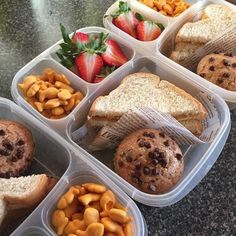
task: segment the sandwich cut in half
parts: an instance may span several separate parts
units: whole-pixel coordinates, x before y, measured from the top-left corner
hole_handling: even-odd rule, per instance
[[[136,107],[149,107],[158,111],[169,114],[179,121],[183,125],[193,133],[193,134],[198,135],[202,132],[202,128],[201,121],[207,117],[207,113],[202,104],[188,93],[165,80],[160,80],[159,76],[149,73],[140,72],[129,75],[123,79],[120,85],[106,96],[100,96],[94,101],[89,112],[88,124],[92,126],[101,127],[112,124],[120,119],[123,114]]]

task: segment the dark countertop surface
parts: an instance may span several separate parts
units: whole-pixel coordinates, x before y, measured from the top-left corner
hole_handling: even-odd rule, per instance
[[[0,96],[11,99],[10,88],[12,79],[17,71],[36,56],[60,39],[59,24],[61,22],[71,31],[82,27],[95,25],[102,26],[102,17],[106,10],[114,1],[110,0],[90,0],[82,1],[70,0],[66,1],[46,0],[22,0],[14,1],[0,0]],[[150,236],[159,235],[228,235],[232,235],[236,230],[236,217],[235,213],[236,199],[236,140],[236,114],[232,114],[232,128],[228,139],[223,151],[215,164],[202,181],[183,199],[179,202],[171,206],[162,208],[156,208],[148,207],[138,203],[138,205],[147,223]]]

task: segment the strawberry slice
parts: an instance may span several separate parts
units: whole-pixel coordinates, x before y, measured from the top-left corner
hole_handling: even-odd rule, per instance
[[[116,26],[123,31],[127,33],[135,38],[137,37],[136,32],[135,30],[138,23],[138,21],[131,9],[128,5],[127,2],[120,1],[119,4],[119,10],[110,16],[114,19],[112,21],[115,26]]]
[[[80,32],[76,32],[73,37],[72,40],[73,43],[76,43],[76,40],[80,41],[82,43],[87,43],[89,40],[89,36],[87,34]]]
[[[128,61],[128,59],[124,53],[123,52],[120,46],[115,40],[111,39],[107,39],[105,43],[106,47],[107,45],[105,52],[102,53],[102,58],[105,63],[106,64],[110,66],[114,66],[118,67],[122,65]]]
[[[75,58],[75,64],[80,75],[82,79],[86,81],[91,83],[95,77],[96,75],[100,74],[101,71],[103,66],[103,62],[102,57],[95,53],[85,52],[84,52]]]
[[[150,21],[140,21],[137,26],[137,39],[141,40],[142,41],[150,41],[154,40],[158,38],[162,31],[161,27],[159,25],[161,24],[155,24],[154,22]]]

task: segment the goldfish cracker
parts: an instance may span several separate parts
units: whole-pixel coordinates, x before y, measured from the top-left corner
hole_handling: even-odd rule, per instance
[[[72,94],[74,93],[74,89],[68,85],[62,82],[58,81],[56,81],[55,84],[56,88],[62,89],[66,89],[70,91],[71,95]]]
[[[91,202],[88,206],[87,204],[86,208],[90,207],[95,208],[98,212],[102,212],[102,208],[100,204],[100,201],[93,201],[95,202]]]
[[[45,89],[39,91],[39,101],[42,102],[46,99],[50,99],[57,98],[57,96],[59,92],[59,90],[57,88],[53,87],[49,87]],[[46,84],[45,87],[47,87]]]
[[[116,200],[114,195],[112,191],[111,190],[107,190],[101,197],[100,202],[100,204],[104,211],[108,211],[114,207]]]
[[[80,202],[81,202],[85,205],[87,205],[94,201],[98,201],[101,197],[101,196],[102,195],[93,193],[89,193],[87,194],[86,194],[82,196],[81,196],[78,198]]]
[[[29,88],[30,86],[34,84],[37,80],[37,77],[33,75],[29,75],[31,76],[24,77],[26,78],[24,79],[22,84],[18,84],[18,86],[25,94],[26,92]]]
[[[66,100],[70,99],[72,95],[71,94],[69,90],[65,89],[60,89],[57,95],[58,98],[62,100]]]
[[[105,217],[101,219],[101,223],[103,224],[106,231],[114,233],[118,235],[119,236],[125,236],[124,233],[122,226],[117,223],[113,221],[109,218],[107,217]]]
[[[55,76],[55,80],[58,81],[59,81],[65,84],[70,85],[71,83],[64,74],[56,74]]]
[[[57,233],[57,235],[62,235],[64,230],[64,229],[68,223],[69,220],[68,219],[65,215],[64,211],[60,210],[57,210],[53,212],[52,217],[52,224],[55,228]]]
[[[72,221],[69,221],[69,222],[64,229],[64,233],[67,234],[75,234],[78,229],[80,230],[84,230],[86,229],[86,225],[85,225],[83,220],[81,220],[83,221],[76,219]]]
[[[87,228],[86,231],[77,230],[76,233],[77,236],[103,236],[104,234],[104,225],[100,223],[94,223],[90,224]]]
[[[58,202],[57,207],[57,208],[62,209],[64,209],[71,204],[74,199],[78,194],[79,196],[79,189],[76,188],[72,186],[60,199]]]
[[[63,115],[65,111],[64,110],[60,105],[59,107],[53,108],[51,111],[52,115],[57,116]]]
[[[84,214],[84,219],[83,219],[86,226],[90,225],[90,224],[99,222],[99,213],[96,209],[92,208],[86,208]]]
[[[133,234],[132,225],[130,222],[124,226],[124,230],[125,236],[132,236]]]
[[[108,215],[112,220],[121,224],[127,224],[130,220],[131,222],[131,218],[127,215],[127,212],[120,209],[118,209],[112,208],[108,213]]]
[[[126,210],[128,209],[121,204],[117,202],[116,201],[114,208],[120,209],[124,211],[128,211]]]
[[[87,184],[82,184],[83,187],[88,191],[94,193],[104,193],[106,191],[106,187],[102,185],[93,183],[85,183]]]
[[[64,207],[65,216],[69,219],[71,220],[73,215],[77,212],[78,204],[78,200],[75,198],[74,198],[71,204],[69,204],[65,209]]]

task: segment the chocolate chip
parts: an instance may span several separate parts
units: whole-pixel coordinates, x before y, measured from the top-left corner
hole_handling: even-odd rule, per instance
[[[9,171],[5,173],[5,178],[9,178],[14,176],[13,172],[11,171]]]
[[[25,141],[21,139],[19,139],[16,144],[17,146],[21,146],[25,144]]]
[[[155,134],[153,132],[149,132],[145,131],[143,134],[143,136],[153,138],[155,138]]]
[[[215,60],[215,58],[214,57],[210,57],[209,60],[209,62],[214,62]]]
[[[233,54],[231,53],[225,53],[224,55],[226,56],[233,57]]]
[[[217,80],[219,84],[223,83],[225,81],[221,78],[217,78],[219,79]]]
[[[154,169],[152,169],[152,175],[159,175],[159,174],[158,170]]]
[[[181,160],[183,156],[181,154],[177,153],[176,156],[177,159],[180,160]]]
[[[0,129],[0,136],[4,136],[6,134],[4,130],[2,129]]]
[[[210,66],[209,69],[211,71],[215,71],[215,67],[214,66]]]
[[[157,159],[153,159],[152,162],[153,165],[157,165],[158,164],[158,160]]]
[[[144,147],[145,144],[144,140],[142,140],[138,143],[139,147]]]
[[[222,63],[223,61],[223,65],[228,66],[230,65],[228,61],[229,60],[223,59]]]
[[[139,184],[140,181],[137,177],[133,176],[132,177],[132,181],[137,184]]]
[[[144,147],[149,148],[151,148],[151,144],[149,142],[145,141],[144,143]]]
[[[141,163],[139,163],[135,165],[135,168],[139,170],[141,169]]]
[[[217,51],[212,52],[215,54],[219,54],[221,52]]]
[[[137,169],[136,169],[133,175],[135,177],[140,177],[141,175],[141,171]]]
[[[233,67],[235,68],[236,67],[236,63],[233,63],[232,66]]]
[[[145,167],[143,168],[143,172],[145,175],[149,175],[150,173],[150,168],[149,167]]]
[[[11,151],[14,149],[14,145],[13,144],[10,140],[6,139],[5,138],[2,142],[2,146]]]
[[[129,156],[126,156],[127,163],[128,162],[132,162],[133,161],[132,157],[128,155]]]
[[[166,140],[164,143],[164,144],[167,148],[170,144],[169,145],[169,140]]]
[[[0,149],[0,155],[5,156],[9,156],[11,153],[9,150],[5,149]]]
[[[167,164],[167,160],[164,158],[162,158],[158,160],[161,165],[161,166],[165,168]]]
[[[11,161],[14,162],[18,161],[18,160],[17,156],[12,156]]]
[[[149,186],[149,190],[153,191],[154,193],[156,190],[156,186],[154,184],[150,184]]]
[[[206,75],[205,73],[200,73],[200,76],[204,78]]]
[[[124,162],[120,160],[118,162],[118,166],[121,167],[125,166],[124,165]]]
[[[222,76],[226,78],[229,78],[230,76],[230,74],[226,72],[225,73],[224,72]]]
[[[22,159],[23,157],[24,151],[25,151],[23,146],[22,146],[18,148],[17,147],[16,155],[18,159]]]
[[[162,132],[160,132],[159,135],[160,137],[165,138],[165,134]]]

